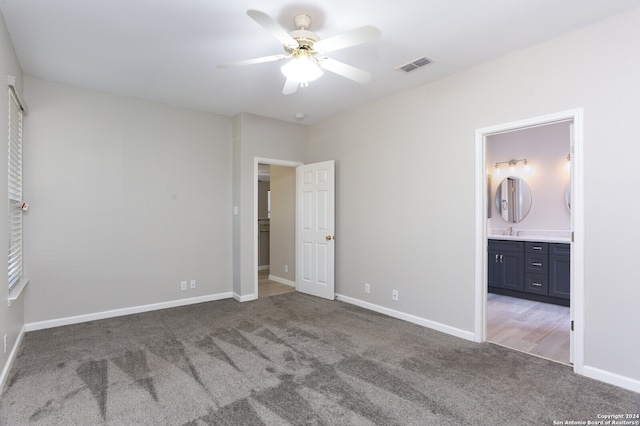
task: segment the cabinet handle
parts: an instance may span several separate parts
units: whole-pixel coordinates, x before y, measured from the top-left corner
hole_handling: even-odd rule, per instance
[[[532,249],[535,250],[542,250],[542,247],[540,246],[532,246]]]
[[[542,263],[540,262],[532,262],[531,265],[535,267],[542,267]]]
[[[495,262],[498,263],[499,261],[499,256],[497,253],[495,256]]]
[[[538,287],[542,287],[542,283],[535,282],[531,282],[531,285],[534,286]]]
[[[503,263],[503,257],[505,256],[501,255],[500,256],[500,263]]]

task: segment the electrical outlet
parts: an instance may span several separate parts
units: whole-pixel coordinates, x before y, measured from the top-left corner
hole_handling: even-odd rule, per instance
[[[369,283],[365,283],[364,286],[364,290],[366,294],[370,294],[370,285]]]
[[[398,301],[399,299],[398,300],[399,295],[398,297],[398,292],[397,290],[393,290],[392,293],[392,300],[394,301]]]
[[[284,265],[284,272],[287,273],[288,273],[289,270],[288,265]]]
[[[191,280],[190,283],[190,287],[191,289],[195,289],[196,287],[196,280]]]
[[[187,281],[181,281],[180,286],[181,284],[181,290],[183,291],[187,290]]]

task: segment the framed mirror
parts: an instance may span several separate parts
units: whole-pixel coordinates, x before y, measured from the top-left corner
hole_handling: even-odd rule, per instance
[[[530,211],[532,203],[532,196],[530,187],[522,178],[510,176],[503,180],[497,188],[495,200],[496,207],[503,220],[510,223],[516,223],[522,221]]]

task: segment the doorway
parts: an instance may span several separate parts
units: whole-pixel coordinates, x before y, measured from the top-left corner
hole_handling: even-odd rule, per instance
[[[295,168],[303,163],[292,162],[274,159],[256,158],[254,170],[254,257],[255,261],[254,270],[254,293],[258,298],[277,295],[295,291]]]
[[[489,272],[487,307],[487,341],[565,364],[570,364],[570,337],[569,274],[560,275],[560,266],[566,273],[569,263],[570,241],[570,209],[566,199],[570,182],[570,152],[572,120],[486,135],[486,148],[489,203],[487,225],[488,230]],[[558,291],[565,288],[567,293]]]
[[[475,332],[476,340],[480,342],[487,341],[488,305],[488,243],[489,233],[487,217],[491,199],[489,192],[489,181],[487,177],[487,142],[491,136],[513,131],[569,121],[573,122],[572,140],[569,151],[571,157],[570,168],[570,180],[572,184],[569,201],[571,205],[569,230],[571,238],[570,271],[570,304],[569,319],[571,324],[569,358],[573,362],[574,370],[579,374],[583,368],[583,325],[584,311],[583,276],[584,255],[583,212],[583,183],[582,160],[583,129],[582,108],[499,125],[476,130],[476,275],[475,280],[476,302]],[[504,161],[518,160],[510,158]]]

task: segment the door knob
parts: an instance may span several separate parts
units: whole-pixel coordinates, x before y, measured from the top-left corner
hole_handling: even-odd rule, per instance
[[[335,237],[331,235],[328,235],[325,237],[327,241],[329,241],[333,239],[335,239]]]

